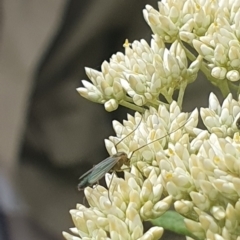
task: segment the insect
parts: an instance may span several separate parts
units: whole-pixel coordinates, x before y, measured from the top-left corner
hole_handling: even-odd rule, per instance
[[[127,154],[123,152],[119,152],[105,159],[96,165],[91,169],[89,170],[79,178],[80,182],[78,185],[78,190],[81,190],[88,186],[91,186],[100,180],[104,175],[110,171],[115,172],[113,171],[118,171],[122,166],[124,164],[128,166],[130,166],[130,160],[127,156]]]
[[[96,165],[91,169],[89,170],[79,178],[80,182],[78,185],[78,190],[83,190],[86,186],[91,186],[99,181],[106,173],[111,172],[115,172],[120,171],[123,165],[130,166],[130,160],[134,153],[135,152],[143,148],[148,145],[160,140],[170,135],[183,127],[188,121],[181,126],[175,130],[157,139],[156,139],[150,143],[148,143],[133,151],[131,155],[132,156],[128,158],[127,154],[123,152],[119,152],[105,159]],[[118,144],[126,138],[131,134],[137,129],[141,122],[141,119],[140,121],[135,129],[119,142],[118,143]]]
[[[123,165],[130,166],[130,160],[125,152],[119,152],[105,159],[96,165],[85,173],[79,178],[80,182],[78,185],[78,190],[83,190],[86,186],[91,186],[100,180],[104,175],[110,171],[115,172],[120,170]],[[118,142],[118,144],[121,142],[130,135],[138,128],[140,124],[142,119],[138,123],[137,127],[124,138]]]

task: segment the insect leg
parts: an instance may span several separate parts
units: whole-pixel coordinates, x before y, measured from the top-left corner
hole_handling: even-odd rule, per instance
[[[110,196],[110,187],[112,183],[114,177],[115,171],[113,171],[111,179],[109,185],[108,193],[108,197],[112,205],[112,202]],[[114,188],[113,186],[113,190],[114,192]]]

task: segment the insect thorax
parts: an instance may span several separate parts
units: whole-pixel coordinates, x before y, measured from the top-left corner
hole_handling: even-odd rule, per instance
[[[113,156],[118,157],[119,157],[119,159],[118,161],[115,165],[112,170],[115,171],[119,171],[123,165],[127,165],[128,166],[130,165],[130,161],[126,153],[122,152],[119,152],[117,153]]]

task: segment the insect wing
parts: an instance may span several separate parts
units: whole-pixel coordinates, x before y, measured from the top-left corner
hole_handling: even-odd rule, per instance
[[[122,157],[118,156],[114,156],[111,156],[105,159],[96,165],[91,169],[84,174],[78,179],[80,179],[80,183],[78,185],[79,190],[85,187],[90,186],[99,181],[105,174],[111,170],[120,159]]]
[[[88,175],[92,172],[97,165],[94,166],[94,167],[89,170],[79,177],[80,182],[82,180]]]
[[[88,181],[91,186],[93,184],[100,180],[103,176],[111,170],[119,160],[122,157],[116,156],[115,155],[107,158],[95,166],[94,167],[93,171],[88,175],[89,179]]]

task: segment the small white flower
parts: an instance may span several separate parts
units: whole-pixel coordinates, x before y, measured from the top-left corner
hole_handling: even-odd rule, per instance
[[[78,239],[114,239],[118,238],[125,239],[143,239],[149,240],[162,238],[163,230],[161,227],[153,227],[144,233],[142,221],[161,216],[165,211],[169,209],[171,202],[171,197],[163,198],[162,200],[162,191],[161,184],[154,172],[153,171],[145,181],[130,173],[126,172],[126,176],[125,180],[118,178],[115,176],[111,175],[106,176],[108,184],[109,189],[98,186],[92,189],[88,187],[85,190],[85,194],[90,206],[90,209],[80,204],[77,205],[77,209],[70,211],[75,225],[73,232],[74,236],[64,232],[63,234],[65,238],[73,240]],[[151,194],[151,198],[146,198],[145,194]],[[109,182],[109,176],[112,178]]]
[[[180,89],[183,94],[187,84],[195,80],[200,67],[201,59],[197,58],[189,67],[185,52],[178,40],[174,42],[169,50],[165,46],[162,40],[158,36],[154,36],[150,46],[145,40],[135,41],[131,44],[125,44],[125,54],[119,53],[112,56],[109,63],[104,61],[101,67],[101,72],[89,68],[85,68],[87,74],[92,84],[84,80],[82,82],[84,86],[77,89],[80,95],[92,101],[104,104],[106,111],[114,111],[120,105],[142,111],[145,109],[136,106],[156,106],[160,103],[159,98],[162,94],[170,104],[172,101],[172,95],[176,89]]]
[[[210,69],[211,76],[215,79],[208,79],[216,83],[219,79],[223,80],[227,79],[233,82],[240,80],[240,44],[239,40],[240,32],[239,28],[240,22],[239,4],[238,1],[197,1],[193,0],[183,1],[184,0],[177,1],[170,0],[158,2],[159,11],[148,5],[143,11],[144,18],[151,28],[154,34],[165,42],[172,43],[180,38],[183,41],[193,46],[200,56],[204,58],[205,62]]]
[[[204,1],[198,2],[193,0],[189,0],[185,1],[181,0],[177,1],[169,0],[168,1],[164,0],[165,1],[159,1],[158,5],[159,11],[155,10],[154,8],[149,5],[147,5],[143,12],[144,17],[154,34],[156,34],[162,38],[164,42],[174,42],[180,35],[180,39],[190,44],[191,44],[193,39],[205,35],[209,27],[216,17],[218,12],[219,5],[217,1]]]
[[[152,7],[150,5],[146,5],[146,9],[143,10],[143,14],[146,21],[152,29],[153,33],[158,35],[162,37],[166,42],[172,42],[177,39],[176,38],[179,31],[178,27],[175,25],[171,18],[171,15],[169,18],[169,10],[167,6],[164,10],[166,10],[165,14],[164,15],[157,11]],[[172,17],[176,19],[177,12],[172,11],[171,13],[175,15],[173,16],[172,14]],[[159,1],[159,5],[161,8],[161,4]]]
[[[212,93],[211,92],[209,99],[209,108],[201,108],[200,114],[204,123],[204,124],[211,133],[214,133],[219,137],[233,136],[234,133],[238,130],[236,124],[237,119],[240,117],[240,101],[237,101],[233,99],[231,94],[229,94],[227,98],[226,98],[221,106],[216,96]]]
[[[193,46],[197,51],[207,62],[211,70],[211,74],[214,78],[219,79],[227,79],[233,82],[238,81],[240,78],[240,44],[239,39],[236,35],[234,26],[230,21],[227,16],[223,13],[219,11],[218,14],[220,18],[216,18],[215,22],[211,24],[205,36],[193,40]]]
[[[170,106],[169,112],[165,106],[159,106],[158,110],[151,108],[144,113],[142,117],[138,114],[135,114],[135,117],[128,115],[128,121],[125,121],[123,125],[118,122],[114,121],[113,124],[117,137],[110,137],[111,141],[107,140],[105,141],[106,147],[111,156],[117,152],[123,152],[127,153],[132,165],[136,164],[141,168],[148,172],[146,165],[158,167],[160,154],[168,154],[168,151],[164,152],[165,149],[171,148],[172,144],[182,143],[183,144],[189,144],[190,139],[186,137],[185,133],[189,133],[194,135],[193,130],[196,126],[198,121],[198,114],[197,109],[190,114],[181,112],[179,107],[174,101]],[[117,149],[116,152],[115,145]]]
[[[92,83],[82,80],[83,87],[76,89],[82,96],[92,101],[103,104],[107,111],[114,111],[121,105],[137,111],[134,116],[128,115],[128,119],[122,124],[116,121],[112,122],[117,137],[110,137],[105,143],[107,150],[111,156],[122,152],[128,157],[130,169],[121,168],[124,172],[124,180],[114,175],[106,174],[107,189],[100,186],[85,189],[85,194],[90,206],[89,209],[80,204],[71,213],[75,227],[71,229],[72,234],[62,233],[67,240],[94,239],[160,239],[164,229],[152,226],[145,234],[142,222],[159,217],[174,204],[176,211],[185,217],[185,223],[189,231],[199,239],[240,239],[240,132],[240,96],[236,102],[230,93],[221,105],[213,93],[209,94],[209,108],[201,108],[200,115],[207,130],[197,128],[198,118],[198,110],[188,113],[181,112],[181,107],[186,86],[195,80],[200,68],[214,84],[218,86],[225,95],[230,88],[237,89],[237,83],[240,79],[240,1],[176,0],[163,0],[158,3],[158,11],[148,5],[143,11],[144,17],[154,34],[150,44],[143,40],[124,43],[125,53],[119,52],[112,56],[109,62],[103,61],[100,72],[86,67],[86,72]],[[196,58],[185,46],[186,42],[200,54]],[[174,90],[179,90],[177,103],[173,99]],[[166,48],[165,42],[171,43],[171,48]],[[163,96],[167,104],[160,102]],[[189,65],[189,59],[193,62]]]

